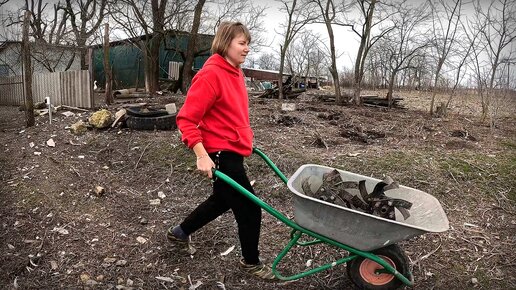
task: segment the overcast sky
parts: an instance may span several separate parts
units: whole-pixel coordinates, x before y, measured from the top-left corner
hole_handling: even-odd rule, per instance
[[[343,66],[351,68],[358,49],[359,41],[358,37],[347,28],[337,26],[333,26],[335,38],[335,45],[337,52],[340,56],[337,60],[337,66],[340,70]],[[268,38],[273,42],[272,46],[269,50],[279,51],[279,45],[282,40],[281,36],[276,33],[281,23],[285,22],[286,17],[286,13],[280,11],[281,3],[275,0],[260,0],[258,3],[267,7],[265,10],[266,16],[265,24]],[[322,24],[313,24],[306,27],[309,29],[320,34],[325,41],[329,45],[328,35],[326,27]]]

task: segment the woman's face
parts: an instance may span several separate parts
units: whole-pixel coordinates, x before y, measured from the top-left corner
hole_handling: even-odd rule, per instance
[[[247,55],[249,51],[249,44],[247,39],[244,34],[240,34],[233,38],[229,46],[227,51],[226,60],[235,67],[239,67],[244,62]]]

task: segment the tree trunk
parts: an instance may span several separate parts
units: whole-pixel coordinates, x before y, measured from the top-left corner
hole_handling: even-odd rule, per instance
[[[368,13],[366,17],[366,21],[364,30],[361,39],[360,44],[355,63],[354,76],[354,89],[353,102],[357,105],[361,105],[361,101],[360,97],[361,91],[361,86],[363,78],[365,65],[364,63],[366,59],[368,50],[367,47],[369,42],[371,26],[375,4],[376,4],[376,0],[372,0],[370,4]]]
[[[278,82],[278,99],[282,99],[284,98],[283,91],[283,76],[285,61],[285,57],[286,51],[285,47],[288,45],[286,44],[282,46],[280,46],[280,64]],[[287,43],[287,41],[284,42]]]
[[[344,102],[342,95],[341,97],[340,84],[336,62],[336,56],[333,31],[331,27],[331,23],[327,23],[327,25],[330,41],[330,48],[332,61],[331,72],[332,77],[334,81],[336,99],[336,103],[339,104],[343,104]]]
[[[392,104],[393,94],[394,81],[396,76],[396,72],[392,72],[390,78],[388,86],[387,98],[389,106],[389,108],[390,108]]]
[[[200,24],[200,20],[202,12],[203,7],[205,3],[205,0],[199,0],[195,7],[194,16],[191,32],[189,38],[185,59],[183,65],[183,70],[181,84],[181,89],[184,94],[186,94],[191,83],[193,76],[193,72],[192,68],[194,61],[195,51],[197,47],[197,36]]]
[[[86,70],[88,69],[86,61],[87,51],[86,44],[85,44],[86,42],[81,40],[80,44],[79,41],[77,44],[80,50],[80,66],[81,70]]]
[[[34,108],[32,92],[32,72],[30,51],[29,34],[29,25],[31,14],[28,10],[25,13],[23,25],[23,54],[22,52],[23,60],[23,69],[25,98],[26,118],[26,126],[29,127],[34,126],[35,122],[34,113]]]
[[[144,62],[145,66],[145,70],[146,88],[147,92],[153,95],[159,90],[159,54],[160,46],[162,38],[161,34],[156,34],[150,37],[152,38],[146,43],[146,49],[144,49],[146,61]]]
[[[104,40],[104,70],[106,82],[105,85],[105,102],[109,105],[113,103],[112,84],[112,72],[110,64],[110,59],[109,30],[109,24],[105,23]]]

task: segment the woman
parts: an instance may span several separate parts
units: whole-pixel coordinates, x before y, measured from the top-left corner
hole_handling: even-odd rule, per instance
[[[219,170],[227,175],[254,194],[243,165],[243,159],[252,153],[252,145],[253,133],[250,127],[247,92],[242,71],[240,67],[249,52],[250,34],[247,28],[239,22],[224,22],[219,27],[211,47],[212,55],[193,79],[184,104],[177,116],[177,125],[182,134],[182,141],[195,152],[197,160],[197,169],[212,179],[212,168]],[[261,222],[261,208],[222,180],[216,179],[213,183],[213,194],[186,217],[182,223],[168,230],[167,237],[171,242],[182,244],[192,255],[194,250],[189,243],[190,235],[222,214],[231,209],[237,222],[242,254],[239,265],[242,270],[255,276],[267,280],[274,280],[275,277],[270,268],[260,261],[258,248]]]

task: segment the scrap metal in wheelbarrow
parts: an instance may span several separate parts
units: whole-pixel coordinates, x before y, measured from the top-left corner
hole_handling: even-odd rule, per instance
[[[412,203],[402,199],[389,197],[385,195],[385,191],[393,189],[399,188],[399,184],[392,179],[391,177],[387,176],[381,181],[376,184],[372,192],[368,194],[365,184],[366,180],[354,181],[344,181],[338,171],[335,169],[322,175],[322,183],[314,193],[311,189],[310,179],[308,177],[303,181],[302,186],[303,191],[306,195],[318,198],[324,201],[333,203],[353,209],[362,211],[369,214],[392,220],[396,220],[395,215],[395,208],[400,212],[405,220],[410,216],[410,210]],[[361,196],[351,194],[349,189],[358,189]]]

